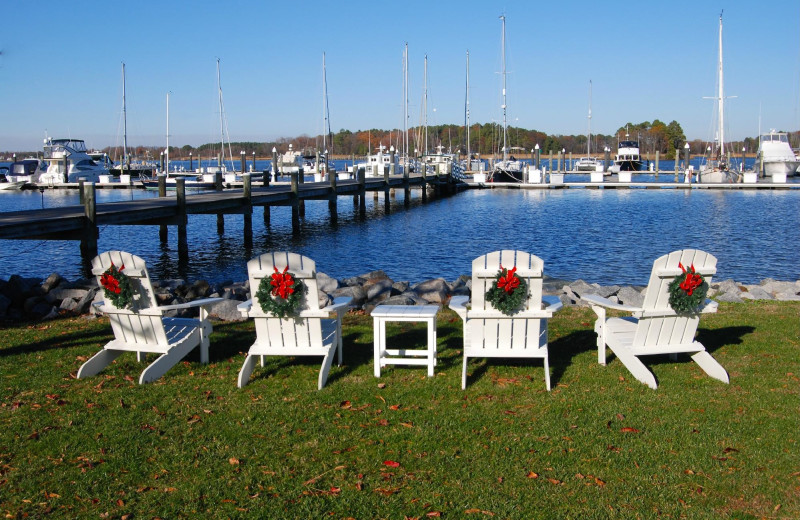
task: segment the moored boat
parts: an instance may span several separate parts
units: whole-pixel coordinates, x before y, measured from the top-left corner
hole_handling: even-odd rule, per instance
[[[502,54],[502,77],[503,85],[502,90],[503,102],[502,106],[503,116],[503,136],[502,159],[495,162],[491,178],[491,182],[521,182],[523,179],[523,163],[508,155],[507,138],[507,115],[506,92],[506,75],[505,48],[505,16],[501,14],[500,18],[502,22],[502,37],[501,42]]]
[[[763,175],[769,177],[776,175],[794,176],[800,164],[800,160],[792,149],[790,145],[787,133],[772,130],[767,134],[761,135],[756,160],[756,168],[763,168]]]
[[[109,161],[107,155],[101,154],[105,159],[98,158],[102,161],[98,163],[89,154],[84,141],[79,139],[53,139],[49,137],[44,140],[44,160],[48,163],[47,170],[39,176],[36,182],[53,185],[67,183],[76,183],[82,180],[89,182],[99,182],[101,175],[109,175]]]

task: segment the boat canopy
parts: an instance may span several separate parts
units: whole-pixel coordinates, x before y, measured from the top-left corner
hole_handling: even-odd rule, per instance
[[[87,150],[84,140],[74,139],[51,139],[48,144],[53,147],[62,146],[67,147],[77,152],[86,152]]]
[[[637,148],[640,146],[639,145],[638,141],[632,141],[628,140],[630,141],[620,141],[619,144],[618,148]]]
[[[772,132],[774,133],[766,134],[762,135],[762,142],[765,141],[782,142],[789,143],[787,134],[783,133],[776,133]]]

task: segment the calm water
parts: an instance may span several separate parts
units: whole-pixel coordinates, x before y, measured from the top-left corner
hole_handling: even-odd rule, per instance
[[[306,201],[306,214],[298,234],[292,234],[290,207],[272,208],[270,227],[265,227],[260,207],[253,210],[253,248],[244,248],[242,235],[243,221],[240,215],[226,215],[224,233],[218,233],[216,215],[190,215],[188,229],[189,259],[183,262],[177,255],[177,229],[170,226],[168,242],[160,243],[157,226],[110,226],[101,229],[98,250],[125,249],[144,257],[154,278],[206,279],[213,282],[246,280],[246,260],[269,250],[290,250],[315,258],[319,270],[339,279],[382,268],[395,280],[417,281],[440,276],[450,281],[469,272],[472,259],[490,251],[506,248],[526,250],[543,258],[547,275],[570,280],[579,278],[603,284],[646,284],[654,258],[679,248],[700,248],[719,257],[717,279],[731,278],[750,284],[768,277],[784,280],[800,280],[797,251],[800,240],[800,190],[777,191],[643,190],[473,190],[422,204],[419,192],[414,190],[406,208],[401,189],[386,213],[383,197],[366,196],[366,213],[362,218],[349,197],[339,197],[338,223],[331,224],[326,201]],[[78,241],[3,241],[0,253],[0,278],[6,279],[12,274],[42,278],[55,271],[72,280],[81,276]],[[50,190],[0,194],[0,211],[77,204],[76,191]],[[98,190],[99,202],[155,196],[142,190]]]

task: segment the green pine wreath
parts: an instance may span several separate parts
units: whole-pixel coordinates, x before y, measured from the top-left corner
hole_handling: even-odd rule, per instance
[[[493,307],[506,315],[511,315],[524,305],[527,299],[527,283],[516,275],[516,266],[509,271],[501,266],[493,283],[491,288],[485,293],[485,300],[490,303]]]
[[[113,303],[113,305],[119,309],[124,309],[129,307],[133,298],[133,289],[129,277],[122,272],[125,268],[124,264],[118,269],[112,262],[110,267],[101,275],[100,282],[104,290],[104,296]]]
[[[288,272],[288,266],[280,273],[276,266],[270,278],[262,278],[257,291],[255,295],[259,302],[263,312],[268,313],[280,318],[284,318],[297,315],[300,307],[303,302],[303,298],[307,292],[307,287],[302,281],[297,279],[293,273]]]
[[[697,314],[701,306],[705,301],[709,286],[702,275],[696,273],[693,264],[687,269],[679,262],[679,266],[683,271],[683,273],[675,277],[668,287],[669,291],[669,305],[677,314]]]

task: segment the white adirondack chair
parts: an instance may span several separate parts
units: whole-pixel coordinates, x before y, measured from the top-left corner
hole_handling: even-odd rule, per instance
[[[221,300],[220,298],[209,298],[181,304],[158,306],[144,260],[137,256],[121,251],[109,251],[96,256],[92,262],[92,272],[100,282],[100,276],[113,264],[119,268],[124,265],[124,272],[130,279],[134,295],[130,309],[119,309],[109,299],[94,305],[108,316],[115,338],[105,345],[103,349],[83,364],[76,377],[81,378],[96,375],[124,352],[137,352],[137,361],[144,362],[146,353],[156,353],[161,355],[140,374],[139,384],[151,382],[159,378],[196,347],[200,346],[201,362],[208,363],[209,335],[213,328],[207,317],[207,306]],[[199,319],[163,317],[166,310],[200,307]]]
[[[538,257],[522,251],[504,250],[490,253],[475,259],[472,264],[472,300],[468,307],[468,296],[452,296],[449,306],[463,319],[464,350],[462,376],[462,389],[466,389],[468,357],[526,358],[543,358],[546,389],[551,390],[548,355],[547,320],[563,305],[556,296],[542,296],[543,261]],[[516,266],[516,275],[527,282],[528,296],[526,303],[520,311],[510,316],[504,314],[485,300],[485,294],[491,287],[501,266],[510,269]]]
[[[326,383],[332,363],[334,351],[338,348],[338,364],[342,362],[342,318],[352,298],[336,298],[332,305],[320,308],[319,303],[315,261],[298,254],[286,252],[273,252],[251,259],[248,263],[249,282],[252,298],[237,307],[245,317],[255,318],[256,340],[250,348],[238,377],[238,387],[242,388],[248,383],[258,356],[263,367],[265,356],[324,356],[318,379],[318,389],[322,389]],[[262,279],[270,279],[275,267],[281,272],[287,266],[296,279],[302,280],[308,289],[305,300],[297,317],[279,318],[263,311],[255,295]],[[336,313],[336,319],[327,319],[331,313]]]
[[[729,380],[726,370],[705,350],[704,345],[694,340],[700,315],[678,315],[669,305],[669,285],[675,277],[683,272],[679,267],[679,262],[688,268],[692,264],[710,285],[712,275],[716,273],[717,258],[700,250],[685,249],[673,252],[658,258],[654,263],[642,307],[636,307],[614,303],[597,295],[584,295],[580,297],[590,303],[597,316],[595,331],[597,335],[598,363],[606,365],[605,346],[609,347],[635,378],[652,388],[657,389],[656,377],[637,357],[646,355],[669,354],[674,360],[678,353],[690,353],[693,360],[710,376],[728,384]],[[631,312],[633,317],[619,318],[606,318],[606,308]],[[707,299],[701,313],[716,312],[718,303]]]

